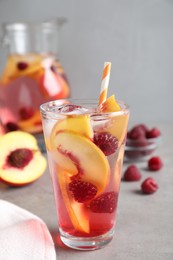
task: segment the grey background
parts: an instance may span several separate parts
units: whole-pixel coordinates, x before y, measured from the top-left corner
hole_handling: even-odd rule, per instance
[[[66,17],[68,21],[60,30],[60,50],[59,55],[61,62],[65,69],[71,84],[71,89],[72,97],[78,97],[97,98],[100,90],[101,77],[104,61],[112,61],[111,80],[110,79],[109,95],[116,93],[116,97],[123,100],[129,104],[131,108],[131,122],[141,122],[153,124],[158,122],[169,123],[173,122],[173,117],[172,113],[173,109],[173,0],[94,0],[90,1],[78,0],[27,0],[0,0],[0,23],[10,21],[28,21],[32,20],[36,21],[53,17]],[[4,50],[0,49],[0,67],[2,68],[4,61]]]

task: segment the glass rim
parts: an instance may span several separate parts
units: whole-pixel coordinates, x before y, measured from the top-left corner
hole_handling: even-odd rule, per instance
[[[75,115],[80,116],[84,114],[88,115],[103,116],[116,116],[120,115],[129,114],[129,106],[122,101],[121,100],[117,100],[118,104],[121,106],[122,110],[113,112],[106,112],[94,111],[96,112],[89,111],[85,113],[77,114],[75,112],[73,113],[62,112],[60,113],[56,111],[52,110],[56,107],[66,104],[69,104],[69,102],[74,105],[90,105],[90,107],[95,108],[97,107],[98,101],[97,99],[93,99],[85,98],[87,99],[81,98],[83,99],[76,98],[78,99],[72,98],[69,98],[65,99],[60,99],[46,102],[40,105],[40,111],[43,116],[47,116],[49,118],[57,118],[66,116],[71,115]]]

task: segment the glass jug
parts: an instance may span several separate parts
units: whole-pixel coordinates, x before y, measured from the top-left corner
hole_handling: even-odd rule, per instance
[[[53,20],[37,23],[7,23],[2,26],[3,36],[3,44],[8,50],[8,54],[6,60],[6,64],[0,76],[0,122],[6,131],[11,131],[20,129],[34,134],[42,132],[42,127],[39,108],[42,103],[52,100],[69,97],[70,90],[67,78],[58,58],[59,32],[59,27],[64,21],[63,17]]]

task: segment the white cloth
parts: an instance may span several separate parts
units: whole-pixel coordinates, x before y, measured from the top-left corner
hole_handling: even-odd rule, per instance
[[[29,212],[13,204],[3,200],[0,200],[0,260],[52,260],[56,259],[56,255],[52,238],[45,223],[41,219]]]

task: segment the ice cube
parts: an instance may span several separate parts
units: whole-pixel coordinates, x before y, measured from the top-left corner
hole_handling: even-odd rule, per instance
[[[67,104],[65,105],[64,105],[58,108],[57,112],[68,114],[84,114],[90,111],[88,109],[81,106],[71,104]]]

